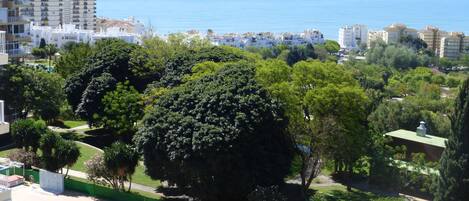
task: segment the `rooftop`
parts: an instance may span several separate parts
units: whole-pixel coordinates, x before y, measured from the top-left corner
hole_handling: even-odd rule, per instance
[[[418,136],[416,132],[404,130],[398,130],[396,131],[390,132],[385,134],[386,136],[390,136],[390,137],[402,139],[406,140],[420,143],[433,146],[442,148],[446,148],[445,142],[448,139],[435,136],[429,135],[428,134],[424,136]]]

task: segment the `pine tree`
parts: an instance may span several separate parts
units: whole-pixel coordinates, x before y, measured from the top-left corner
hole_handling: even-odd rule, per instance
[[[469,199],[469,79],[464,82],[464,83],[456,100],[455,109],[452,119],[452,131],[447,143],[447,147],[443,154],[440,164],[440,174],[436,182],[435,201],[461,201]]]

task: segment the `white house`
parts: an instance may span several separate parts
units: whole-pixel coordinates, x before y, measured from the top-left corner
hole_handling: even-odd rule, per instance
[[[107,38],[118,38],[130,43],[141,44],[141,35],[127,32],[117,27],[111,27],[106,30],[102,30],[98,32],[95,32],[91,30],[78,29],[75,25],[69,24],[55,28],[48,26],[32,26],[31,31],[31,38],[33,47],[39,47],[41,40],[44,39],[47,44],[54,44],[58,47],[61,47],[68,42],[87,43],[94,44],[97,40]]]
[[[363,44],[367,44],[368,36],[368,29],[366,25],[356,25],[348,26],[348,25],[339,29],[339,35],[338,42],[341,48],[347,50],[352,50],[357,49]]]

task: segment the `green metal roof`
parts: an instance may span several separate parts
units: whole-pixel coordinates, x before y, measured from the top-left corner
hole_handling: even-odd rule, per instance
[[[420,143],[438,147],[442,148],[446,148],[446,147],[445,143],[447,139],[430,135],[427,134],[426,136],[422,137],[423,136],[418,136],[416,132],[404,130],[398,130],[396,131],[390,132],[385,134],[386,136],[390,136],[390,137],[402,139],[406,140]]]

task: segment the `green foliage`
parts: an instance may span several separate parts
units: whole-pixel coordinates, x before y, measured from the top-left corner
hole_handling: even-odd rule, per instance
[[[303,61],[309,59],[316,59],[317,57],[316,53],[315,52],[315,48],[310,44],[307,45],[295,46],[289,48],[288,53],[286,59],[286,63],[287,61],[288,65],[292,65],[300,61]]]
[[[46,133],[47,129],[45,122],[41,121],[35,121],[31,119],[25,119],[23,120],[18,120],[14,122],[11,126],[11,135],[17,146],[17,147],[22,148],[26,151],[31,151],[34,153],[36,153],[39,146],[39,141],[42,135]]]
[[[247,200],[250,201],[287,201],[286,197],[280,192],[278,186],[264,187],[259,186],[252,192],[247,196]]]
[[[67,166],[67,174],[69,168],[77,161],[80,155],[79,149],[75,142],[71,141],[65,140],[58,134],[52,131],[48,131],[40,138],[40,149],[42,153],[41,157],[42,167],[47,170],[52,172],[56,172]]]
[[[60,57],[56,60],[55,67],[55,71],[59,74],[65,79],[66,79],[82,71],[86,67],[87,63],[87,59],[93,54],[93,50],[89,44],[81,43],[76,44],[70,44],[64,47],[64,51],[62,52]]]
[[[38,58],[42,59],[47,57],[46,51],[42,48],[32,48],[31,54],[35,57]]]
[[[38,117],[48,121],[54,119],[59,115],[60,109],[63,103],[64,95],[62,88],[63,84],[63,80],[60,76],[39,70],[37,70],[22,66],[6,66],[0,70],[0,92],[0,99],[5,100],[7,104],[5,109],[7,114],[15,115],[18,118],[24,118],[31,112]]]
[[[389,67],[394,67],[400,69],[413,68],[419,66],[427,66],[429,61],[425,57],[427,55],[417,55],[415,51],[409,48],[397,45],[391,44],[393,45],[388,45],[383,42],[378,42],[373,44],[366,54],[366,58],[368,63],[381,65]]]
[[[103,97],[102,102],[104,106],[103,114],[101,116],[101,121],[105,128],[110,129],[115,131],[119,134],[134,133],[135,128],[137,121],[143,117],[143,105],[142,98],[138,91],[134,87],[130,86],[128,82],[124,83],[118,83],[116,89],[113,91],[109,92]]]
[[[333,54],[338,52],[340,50],[340,46],[338,42],[333,40],[326,40],[324,46],[326,50],[327,50],[329,54]]]
[[[117,178],[113,181],[118,181],[117,185],[112,185],[115,189],[119,189],[125,192],[124,181],[132,182],[132,176],[135,172],[139,161],[139,154],[134,148],[129,145],[124,144],[120,142],[116,142],[109,147],[105,148],[103,158],[104,164],[107,170],[111,173],[112,177]],[[130,186],[128,190],[130,192]]]
[[[452,119],[452,126],[451,133],[447,142],[445,151],[443,153],[440,163],[439,176],[436,182],[436,190],[434,191],[435,201],[458,201],[467,199],[469,196],[469,191],[466,190],[469,183],[469,119],[469,80],[466,80],[463,85],[457,98]]]
[[[422,49],[426,49],[428,46],[425,41],[424,41],[420,38],[413,37],[409,35],[405,35],[407,36],[401,36],[399,42],[401,44],[409,48],[413,49],[417,51]]]
[[[45,39],[43,38],[41,38],[39,47],[40,49],[44,49],[46,46],[47,45]]]
[[[255,72],[252,65],[246,62],[240,62],[231,64],[227,64],[213,75],[209,75],[176,88],[165,94],[158,100],[152,111],[145,116],[142,127],[136,136],[135,140],[138,147],[143,153],[148,174],[154,179],[167,180],[171,183],[177,184],[180,188],[191,187],[189,194],[203,200],[245,200],[248,193],[252,192],[257,185],[266,186],[283,183],[284,176],[288,174],[291,158],[291,146],[285,133],[285,119],[277,105],[273,104],[267,93],[254,80]]]
[[[93,48],[92,55],[86,59],[86,67],[81,71],[73,76],[68,78],[65,85],[65,91],[69,103],[74,111],[84,119],[90,122],[92,126],[99,125],[99,122],[96,122],[94,115],[101,115],[103,107],[101,100],[106,93],[115,89],[116,84],[119,82],[131,81],[129,82],[138,89],[143,86],[135,85],[133,84],[137,83],[136,78],[132,76],[129,63],[131,52],[136,49],[136,46],[120,40],[110,39],[105,39],[97,42]]]
[[[102,103],[102,100],[106,94],[108,92],[113,90],[117,84],[117,80],[114,79],[111,74],[107,73],[103,73],[100,77],[94,78],[91,81],[88,85],[82,96],[81,103],[77,107],[76,113],[82,118],[87,120],[90,126],[98,126],[102,125],[102,121],[100,121],[102,115],[105,107]]]
[[[308,112],[312,117],[312,120],[315,125],[315,129],[319,143],[319,148],[327,158],[332,159],[338,164],[344,164],[345,168],[351,168],[356,161],[361,157],[365,155],[367,146],[370,142],[369,135],[367,132],[366,117],[366,108],[369,101],[362,88],[355,86],[339,86],[330,84],[325,87],[308,91],[304,100],[307,106]]]

